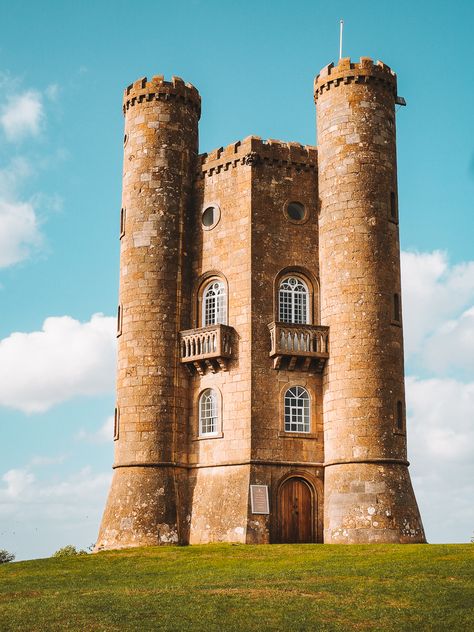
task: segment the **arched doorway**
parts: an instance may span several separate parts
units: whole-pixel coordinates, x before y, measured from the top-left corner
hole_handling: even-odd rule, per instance
[[[278,497],[278,541],[281,543],[310,543],[315,541],[315,511],[314,492],[311,485],[304,479],[299,477],[293,477],[286,480],[280,487]]]

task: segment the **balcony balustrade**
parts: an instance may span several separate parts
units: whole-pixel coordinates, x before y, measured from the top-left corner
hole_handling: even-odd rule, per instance
[[[268,325],[271,338],[271,350],[269,355],[273,358],[275,370],[285,368],[289,370],[298,369],[308,371],[312,369],[318,372],[322,371],[329,356],[329,327],[317,325],[305,325],[273,322]]]
[[[207,368],[214,373],[218,370],[226,371],[228,361],[232,356],[233,335],[234,330],[231,326],[220,324],[210,326],[182,331],[180,333],[180,356],[181,363],[185,364],[192,373],[195,369],[200,375],[204,375]]]

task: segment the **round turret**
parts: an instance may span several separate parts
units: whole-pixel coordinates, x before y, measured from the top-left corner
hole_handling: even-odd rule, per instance
[[[320,214],[321,323],[330,327],[330,358],[324,375],[325,481],[325,542],[424,542],[423,529],[407,469],[402,325],[400,295],[400,254],[398,228],[395,121],[396,75],[383,63],[362,57],[359,64],[343,58],[337,66],[328,65],[315,80],[315,100],[317,108]]]
[[[187,318],[186,305],[190,294],[184,262],[185,252],[184,236],[186,232],[198,146],[198,121],[200,113],[200,98],[196,89],[176,76],[168,83],[159,75],[148,81],[143,77],[124,91],[123,109],[125,117],[123,188],[120,230],[120,292],[118,316],[118,361],[114,475],[96,549],[171,543],[182,540],[180,525],[184,524],[185,516],[179,516],[176,494],[177,478],[186,477],[186,470],[178,465],[185,462],[187,381],[179,365],[178,334]]]

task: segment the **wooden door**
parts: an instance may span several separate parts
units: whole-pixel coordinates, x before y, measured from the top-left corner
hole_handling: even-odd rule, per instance
[[[282,543],[306,543],[314,541],[313,534],[313,528],[314,522],[312,493],[308,483],[300,478],[290,478],[282,485],[280,489],[278,506],[279,510],[278,522],[279,526],[279,541]]]

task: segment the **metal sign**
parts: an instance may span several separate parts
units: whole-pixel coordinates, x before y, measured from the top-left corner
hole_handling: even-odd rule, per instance
[[[269,514],[269,508],[268,485],[250,485],[251,497],[251,510],[253,514]]]

